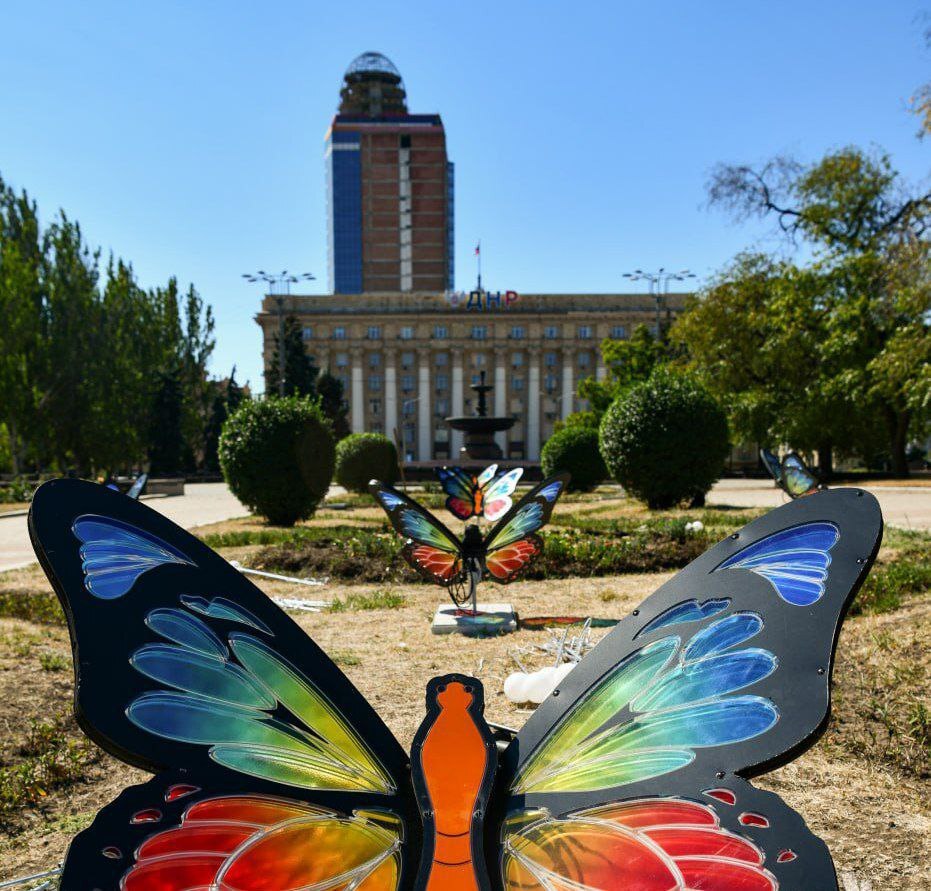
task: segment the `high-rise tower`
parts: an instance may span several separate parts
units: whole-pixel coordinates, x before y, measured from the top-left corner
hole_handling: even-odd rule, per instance
[[[442,291],[453,288],[453,164],[447,159],[444,127],[438,114],[416,115],[408,113],[404,87],[400,74],[391,61],[379,53],[367,52],[356,58],[345,72],[338,111],[327,133],[325,147],[328,194],[328,240],[329,286],[334,293],[413,291]]]

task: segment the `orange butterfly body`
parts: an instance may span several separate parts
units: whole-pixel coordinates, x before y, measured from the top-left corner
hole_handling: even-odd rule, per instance
[[[484,866],[476,850],[477,830],[481,828],[488,782],[494,771],[496,751],[480,712],[476,682],[454,676],[432,683],[428,691],[428,707],[436,702],[422,728],[423,743],[415,743],[413,766],[415,781],[425,789],[427,797],[420,800],[425,827],[432,827],[432,839],[427,840],[427,847],[433,850],[432,860],[422,865],[421,886],[428,891],[479,891],[483,886],[478,878]]]

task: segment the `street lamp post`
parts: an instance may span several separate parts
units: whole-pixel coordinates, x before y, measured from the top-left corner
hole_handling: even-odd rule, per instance
[[[286,379],[285,350],[285,326],[284,307],[285,297],[290,296],[290,285],[301,281],[311,281],[315,279],[314,275],[310,273],[292,274],[285,270],[280,273],[268,273],[263,270],[259,270],[255,273],[245,273],[241,276],[251,283],[262,281],[268,285],[268,293],[275,298],[277,309],[278,323],[278,395],[285,396]]]
[[[665,267],[661,267],[655,273],[639,269],[626,273],[621,276],[635,282],[642,280],[649,282],[649,293],[654,298],[655,306],[655,326],[657,339],[661,338],[661,313],[663,296],[668,293],[669,281],[680,281],[696,277],[695,274],[686,269],[675,272],[666,271]]]

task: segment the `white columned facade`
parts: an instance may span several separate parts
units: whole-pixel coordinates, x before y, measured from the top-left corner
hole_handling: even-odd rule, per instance
[[[351,352],[351,428],[354,433],[364,432],[365,409],[363,379],[363,368],[362,364],[363,354],[361,348],[354,348]]]
[[[562,352],[562,391],[560,417],[564,419],[573,411],[574,395],[574,349],[568,346],[564,346]]]
[[[453,356],[452,377],[452,416],[462,416],[464,411],[463,352],[457,348],[452,351]],[[463,431],[451,430],[450,459],[457,460],[463,445]]]
[[[396,349],[390,348],[384,351],[385,369],[385,377],[384,381],[385,391],[385,433],[393,442],[395,430],[398,426],[397,399]]]
[[[508,416],[507,405],[507,349],[498,346],[494,351],[495,370],[494,375],[494,414],[499,417]],[[495,434],[495,440],[506,459],[507,456],[507,431],[500,431]]]
[[[429,349],[421,347],[418,351],[418,459],[422,461],[431,460],[433,435],[432,424],[432,403],[430,387],[430,364],[431,354]]]
[[[530,363],[529,367],[526,404],[526,434],[525,453],[528,460],[534,461],[539,460],[541,443],[540,414],[541,397],[540,374],[540,358],[538,350],[529,351]]]

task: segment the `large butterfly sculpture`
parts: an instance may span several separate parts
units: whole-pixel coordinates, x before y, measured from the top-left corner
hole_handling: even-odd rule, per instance
[[[827,722],[833,651],[842,617],[874,560],[883,525],[876,500],[864,491],[838,488],[784,505],[712,547],[627,616],[561,683],[499,755],[484,719],[482,685],[460,674],[436,678],[427,686],[427,714],[408,756],[355,687],[290,618],[208,546],[144,505],[80,480],[55,480],[38,489],[30,514],[31,540],[67,614],[75,658],[77,719],[88,734],[115,757],[156,774],[106,805],[69,847],[61,884],[63,891],[546,891],[822,891],[838,888],[828,849],[776,795],[758,790],[748,780],[795,757],[816,740]]]
[[[492,464],[477,476],[459,467],[439,468],[436,472],[444,491],[448,496],[445,506],[454,516],[463,521],[476,517],[483,518],[491,522],[499,520],[512,506],[512,496],[523,473],[523,468],[516,468],[497,476],[498,465]]]
[[[812,494],[820,489],[824,488],[816,474],[809,468],[796,452],[791,451],[780,461],[778,457],[767,449],[760,449],[761,459],[776,482],[790,497],[795,498]]]
[[[519,576],[543,549],[543,541],[537,533],[549,520],[556,502],[569,483],[569,474],[557,474],[538,484],[515,505],[484,535],[476,524],[467,525],[461,540],[433,515],[395,488],[376,480],[369,482],[370,491],[386,512],[394,528],[406,541],[402,554],[407,562],[427,580],[446,587],[457,606],[470,601],[475,613],[477,586],[485,576],[505,585]]]

